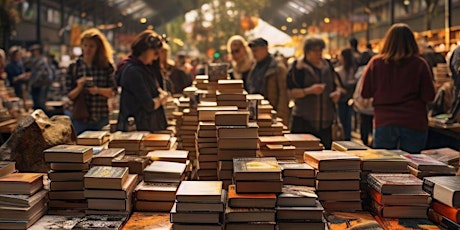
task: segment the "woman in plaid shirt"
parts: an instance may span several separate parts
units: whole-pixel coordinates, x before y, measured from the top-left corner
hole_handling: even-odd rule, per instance
[[[113,59],[113,51],[111,46],[104,35],[98,29],[92,28],[83,32],[81,36],[82,55],[77,59],[75,63],[70,66],[68,72],[69,75],[66,80],[66,84],[68,91],[67,95],[71,100],[75,100],[79,94],[84,93],[86,103],[88,108],[89,116],[83,119],[71,119],[77,135],[86,130],[101,130],[103,126],[107,125],[109,120],[108,98],[113,97],[117,89],[114,76]]]

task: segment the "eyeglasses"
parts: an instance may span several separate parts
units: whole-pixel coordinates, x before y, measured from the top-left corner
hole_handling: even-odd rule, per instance
[[[231,54],[235,54],[240,52],[240,49],[234,49],[236,50],[231,50]]]

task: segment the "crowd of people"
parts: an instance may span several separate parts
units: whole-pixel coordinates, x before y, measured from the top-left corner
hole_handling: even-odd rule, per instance
[[[431,68],[433,64],[423,56],[410,28],[404,24],[395,24],[388,31],[379,54],[374,53],[369,43],[361,53],[358,49],[358,41],[352,38],[349,45],[340,52],[336,61],[326,60],[323,54],[326,47],[325,41],[320,38],[306,38],[303,45],[303,55],[289,63],[270,53],[268,41],[261,37],[249,41],[237,34],[227,40],[228,61],[231,67],[230,78],[243,80],[245,90],[250,94],[263,94],[292,133],[311,133],[320,138],[326,149],[330,149],[333,136],[332,126],[338,115],[344,131],[344,140],[351,140],[351,130],[359,125],[362,143],[377,148],[400,149],[413,153],[418,152],[424,148],[428,130],[427,107],[434,98],[435,92]],[[146,30],[138,34],[131,46],[131,54],[116,64],[113,60],[113,49],[102,32],[96,29],[90,29],[83,32],[81,39],[82,55],[75,60],[67,70],[66,83],[66,95],[76,107],[70,115],[77,134],[89,129],[98,130],[109,123],[109,109],[108,100],[120,92],[119,111],[117,130],[128,131],[133,120],[137,130],[153,132],[166,129],[167,123],[163,107],[171,94],[181,94],[183,89],[191,84],[195,75],[204,74],[204,68],[197,63],[193,65],[186,62],[187,53],[178,53],[174,61],[170,59],[171,51],[166,39],[152,30]],[[11,47],[8,51],[8,64],[3,68],[4,62],[0,62],[0,67],[5,70],[4,76],[19,97],[23,98],[27,96],[25,88],[29,88],[35,107],[44,109],[44,100],[54,67],[40,53],[40,46],[30,47],[33,55],[25,60],[19,47]],[[293,101],[293,107],[289,108],[289,101]],[[372,132],[372,143],[368,138]],[[84,109],[78,101],[83,101]]]

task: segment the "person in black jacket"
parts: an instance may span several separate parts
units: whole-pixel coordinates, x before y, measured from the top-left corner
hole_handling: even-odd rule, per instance
[[[166,102],[168,94],[162,90],[160,85],[161,73],[157,68],[161,68],[154,62],[159,62],[159,52],[163,44],[161,36],[151,30],[146,30],[138,34],[131,47],[132,51],[131,55],[120,63],[117,74],[117,81],[122,90],[120,98],[120,108],[117,127],[117,130],[124,131],[128,131],[129,127],[128,118],[134,118],[137,131],[148,131],[153,132],[166,129],[167,123],[163,107]]]

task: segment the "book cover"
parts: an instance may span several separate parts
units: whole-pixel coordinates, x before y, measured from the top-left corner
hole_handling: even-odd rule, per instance
[[[234,158],[233,160],[234,170],[234,174],[235,180],[280,180],[281,176],[281,169],[275,157],[266,157],[264,158]]]
[[[33,194],[39,190],[43,187],[43,178],[44,174],[38,173],[12,173],[7,175],[0,178],[0,194],[22,194],[29,195]]]
[[[148,182],[180,182],[186,168],[186,164],[184,163],[173,162],[161,161],[155,161],[144,169],[144,180]]]
[[[107,131],[93,131],[87,130],[77,136],[77,144],[80,145],[101,145],[108,141],[110,138],[110,133]]]
[[[230,125],[241,126],[247,126],[249,122],[249,111],[223,111],[221,112],[216,112],[215,115],[215,125],[218,126],[226,126]]]
[[[423,154],[405,154],[402,156],[408,159],[408,164],[412,167],[418,170],[423,171],[436,171],[448,168],[448,165],[435,159]]]
[[[360,158],[343,152],[328,150],[324,150],[322,151],[305,151],[304,158],[305,162],[314,168],[320,171],[332,170],[336,170],[340,168],[342,170],[361,170],[360,162]]]
[[[122,189],[124,184],[128,177],[128,168],[124,167],[99,166],[98,166],[92,168],[85,174],[84,179],[85,188],[102,189]]]
[[[308,206],[314,206],[316,201],[318,197],[315,192],[315,188],[306,186],[287,185],[283,185],[282,189],[282,193],[278,195],[277,204],[278,206],[285,207]]]
[[[136,142],[140,143],[145,135],[150,133],[148,132],[137,131],[135,132],[117,132],[113,133],[111,138],[111,142]],[[110,143],[109,146],[110,148]]]
[[[379,223],[374,219],[374,217],[367,212],[326,212],[325,216],[329,230],[357,229],[381,230],[383,230]]]
[[[182,202],[192,201],[213,202],[220,202],[222,193],[222,181],[183,181],[180,185],[177,191],[176,196],[177,201]]]
[[[297,147],[314,147],[319,145],[320,143],[320,139],[317,137],[311,134],[284,134],[285,137],[289,140],[291,144]]]
[[[358,143],[351,141],[333,141],[332,144],[332,150],[340,151],[359,150],[364,150],[368,149],[368,147]]]
[[[137,200],[142,200],[165,201],[174,201],[175,199],[177,188],[178,190],[179,183],[150,183],[142,181],[136,186],[135,191]]]
[[[149,157],[151,161],[170,161],[174,162],[185,163],[188,157],[189,153],[189,151],[183,150],[154,150],[156,151],[149,152],[146,157]]]
[[[283,175],[284,176],[300,177],[305,178],[314,178],[315,176],[315,172],[313,168],[309,165],[305,163],[290,162],[286,162],[278,161],[280,167],[281,167]]]
[[[441,148],[439,149],[422,150],[421,153],[429,156],[436,160],[440,161],[447,164],[454,165],[458,165],[458,164],[460,157],[460,152],[450,148]]]
[[[272,193],[266,193],[262,194],[262,193],[257,194],[239,193],[236,192],[236,186],[233,184],[228,186],[228,206],[235,208],[251,208],[249,207],[258,208],[274,208],[276,205],[276,194]]]
[[[92,158],[93,152],[93,148],[89,146],[75,145],[58,145],[44,150],[44,157],[46,162],[52,163],[56,162],[67,163],[85,163],[89,162]]]
[[[138,181],[138,175],[136,174],[128,174],[128,177],[120,190],[108,189],[85,189],[84,192],[85,198],[94,198],[115,199],[128,199],[131,195],[133,192]]]
[[[169,134],[156,134],[151,133],[153,134],[147,134],[143,137],[142,142],[144,146],[149,146],[147,147],[154,146],[152,147],[159,146],[167,146],[170,141],[171,137],[171,135]]]
[[[427,181],[431,181],[434,185],[432,194],[433,198],[437,200],[442,203],[452,207],[460,207],[460,176],[440,176],[438,177],[428,177],[424,179]]]
[[[380,193],[387,194],[405,194],[420,193],[423,191],[422,188],[423,181],[411,174],[397,174],[381,173],[383,174],[370,173],[368,176],[368,182],[371,187],[376,190]]]

